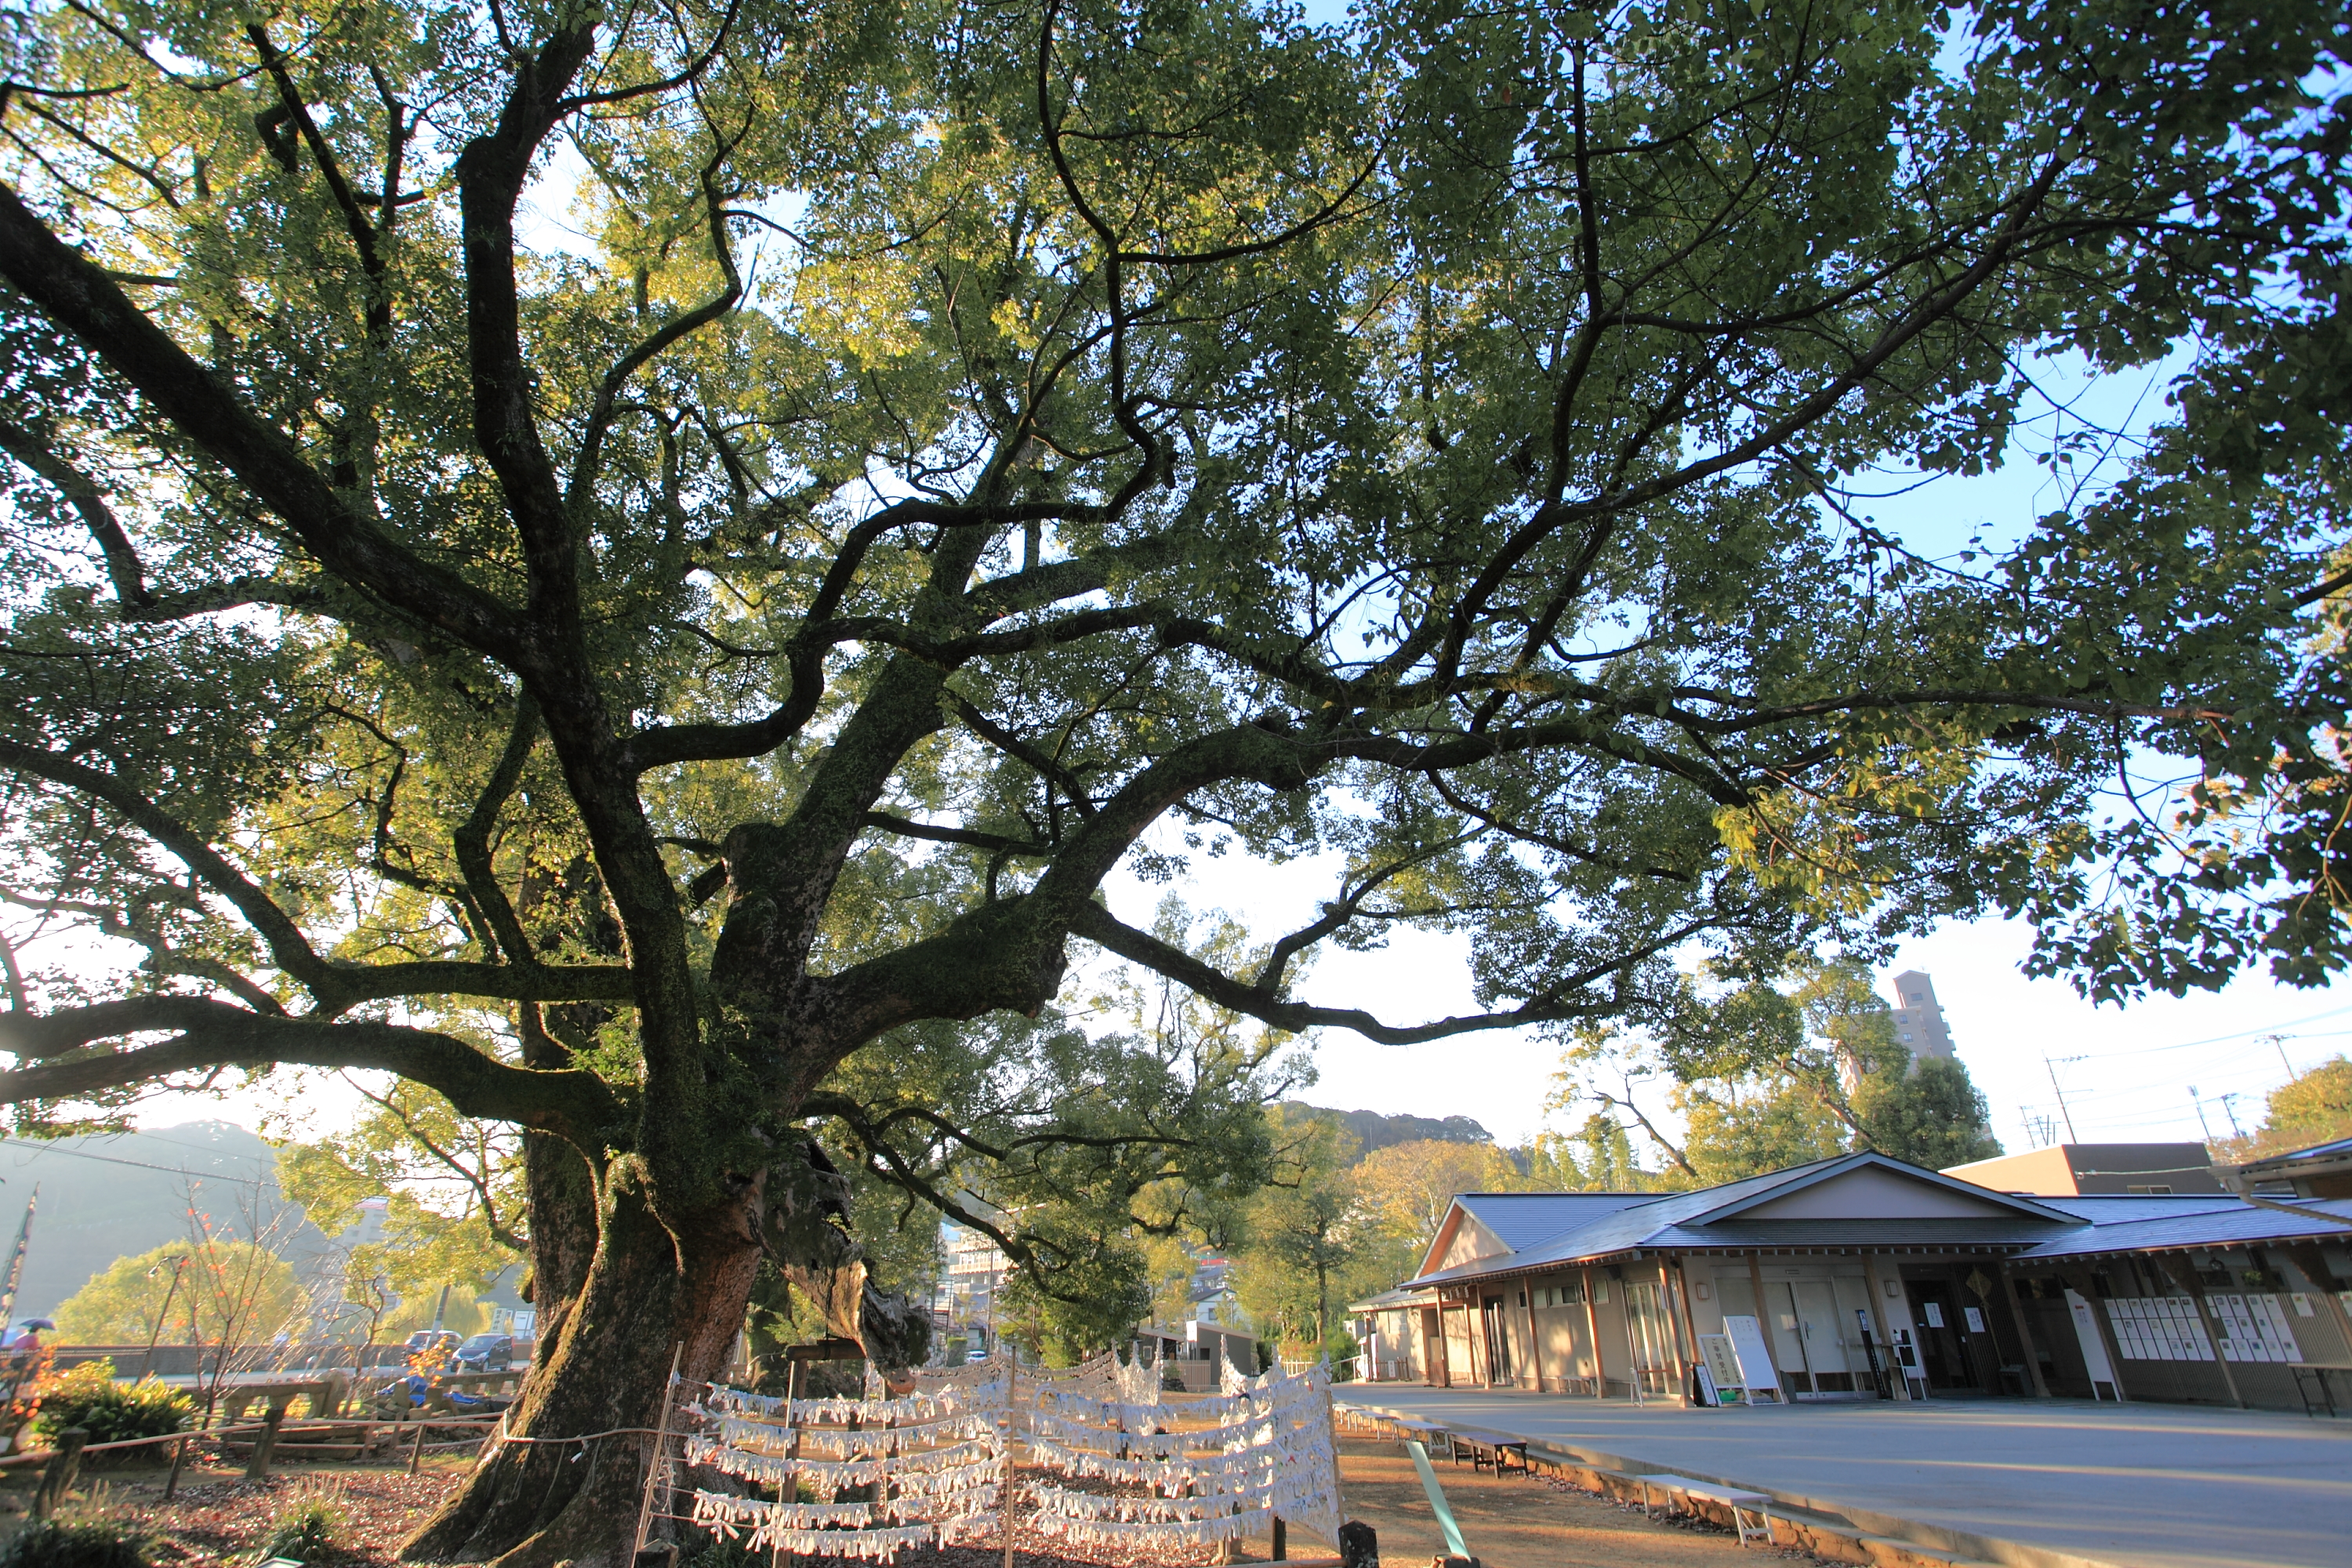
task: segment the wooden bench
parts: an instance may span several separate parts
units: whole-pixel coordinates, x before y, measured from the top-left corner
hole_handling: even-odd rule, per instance
[[[1743,1510],[1756,1513],[1768,1546],[1774,1545],[1769,1494],[1729,1487],[1673,1473],[1643,1475],[1633,1478],[1643,1489],[1644,1512],[1651,1511],[1651,1489],[1709,1500],[1727,1507],[1742,1547],[1746,1545],[1751,1527],[1746,1522]]]
[[[1473,1430],[1448,1430],[1449,1447],[1457,1465],[1465,1456],[1465,1448],[1475,1471],[1491,1466],[1499,1477],[1507,1472],[1510,1455],[1516,1451],[1521,1473],[1531,1473],[1528,1463],[1526,1440],[1502,1434]]]
[[[315,1420],[337,1414],[347,1394],[347,1380],[336,1373],[323,1379],[301,1382],[236,1384],[221,1386],[215,1405],[217,1421],[223,1426],[235,1425],[257,1405],[278,1411],[282,1420],[295,1399],[307,1399],[307,1414]]]

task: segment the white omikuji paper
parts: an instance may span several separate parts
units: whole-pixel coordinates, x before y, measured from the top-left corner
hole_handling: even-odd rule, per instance
[[[1220,1398],[1147,1409],[1109,1402],[1087,1403],[1050,1389],[1038,1397],[1032,1451],[1044,1467],[1060,1473],[1148,1489],[1144,1497],[1115,1498],[1049,1486],[1034,1489],[1039,1532],[1076,1543],[1150,1549],[1210,1543],[1257,1531],[1269,1512],[1299,1522],[1335,1542],[1340,1520],[1326,1374],[1318,1367],[1299,1375],[1244,1378],[1227,1366],[1222,1369]],[[1207,1421],[1210,1426],[1169,1433],[1127,1431],[1127,1424]]]
[[[1022,1407],[1015,1410],[1002,1363],[926,1378],[930,1385],[910,1397],[785,1401],[719,1387],[691,1409],[705,1424],[686,1444],[686,1460],[768,1489],[803,1482],[825,1494],[845,1486],[877,1486],[878,1501],[812,1503],[696,1491],[692,1521],[732,1538],[748,1530],[754,1549],[883,1562],[915,1545],[992,1539],[1002,1532],[1006,1448],[1016,1425],[1029,1431],[1031,1453],[1045,1470],[1140,1489],[1140,1495],[1110,1496],[1044,1483],[1032,1487],[1024,1517],[1041,1535],[1077,1544],[1152,1551],[1216,1543],[1259,1531],[1272,1512],[1336,1542],[1340,1519],[1328,1380],[1323,1370],[1247,1378],[1221,1364],[1219,1395],[1171,1405],[1159,1400],[1159,1367],[1105,1355],[1057,1374],[1023,1369]]]

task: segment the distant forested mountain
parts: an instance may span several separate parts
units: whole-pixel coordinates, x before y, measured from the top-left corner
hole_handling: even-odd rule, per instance
[[[192,1205],[222,1236],[245,1238],[257,1217],[263,1226],[284,1206],[276,1183],[274,1149],[257,1135],[227,1122],[200,1121],[156,1130],[37,1142],[15,1138],[0,1139],[0,1264],[37,1183],[39,1196],[26,1268],[12,1318],[45,1316],[118,1258],[189,1237]],[[329,1245],[327,1237],[298,1213],[289,1216],[272,1244],[298,1270]]]
[[[1426,1140],[1469,1143],[1493,1142],[1492,1135],[1477,1121],[1462,1115],[1435,1119],[1408,1114],[1384,1115],[1368,1110],[1339,1110],[1308,1106],[1294,1100],[1284,1104],[1285,1111],[1295,1115],[1316,1111],[1339,1118],[1361,1142],[1361,1153],[1401,1143]]]

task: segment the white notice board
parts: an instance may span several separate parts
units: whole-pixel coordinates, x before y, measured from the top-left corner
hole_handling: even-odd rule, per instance
[[[1777,1397],[1783,1397],[1766,1344],[1759,1319],[1751,1315],[1726,1314],[1723,1323],[1740,1368],[1740,1384],[1749,1391],[1751,1400],[1759,1392],[1769,1392]]]
[[[1700,1334],[1698,1338],[1702,1369],[1717,1397],[1711,1403],[1731,1402],[1745,1386],[1744,1375],[1727,1334]]]

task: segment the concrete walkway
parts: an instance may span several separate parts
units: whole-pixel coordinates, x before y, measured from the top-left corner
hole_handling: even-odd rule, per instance
[[[2126,1568],[2344,1568],[2352,1563],[2352,1422],[2146,1404],[2125,1405],[2017,1400],[1832,1403],[1710,1410],[1506,1392],[1381,1384],[1340,1385],[1340,1399],[1455,1425],[1490,1427],[1565,1447],[1769,1490],[1795,1505],[1842,1514],[1879,1532],[1930,1540],[1933,1531],[2040,1550],[1979,1554],[2015,1562],[2070,1557]],[[1928,1526],[1928,1535],[1871,1522],[1870,1514]]]

